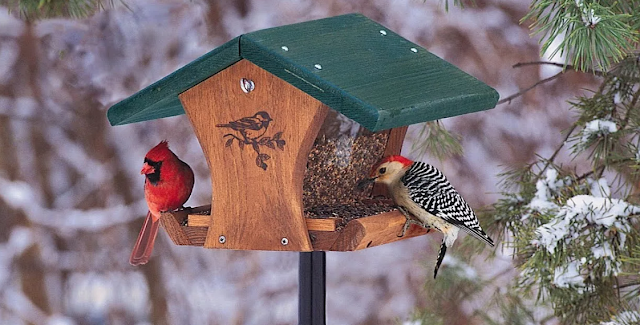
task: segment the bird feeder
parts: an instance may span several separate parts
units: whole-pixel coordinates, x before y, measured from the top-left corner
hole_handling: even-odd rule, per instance
[[[211,173],[212,200],[210,205],[161,214],[161,223],[175,244],[230,249],[292,251],[349,251],[362,249],[425,234],[426,230],[413,225],[402,238],[398,238],[406,218],[385,200],[377,199],[385,190],[375,187],[363,192],[356,191],[356,182],[367,176],[370,169],[383,156],[400,153],[407,125],[493,108],[499,97],[495,90],[424,49],[360,14],[350,14],[252,32],[235,38],[110,108],[107,116],[113,126],[167,117],[186,113],[202,148]]]

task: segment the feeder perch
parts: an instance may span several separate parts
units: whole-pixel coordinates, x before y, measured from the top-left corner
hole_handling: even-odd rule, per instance
[[[218,248],[252,250],[321,251],[348,251],[362,249],[425,234],[426,230],[413,225],[404,237],[397,238],[406,218],[391,206],[388,199],[378,199],[386,191],[375,186],[362,193],[355,189],[356,182],[366,176],[373,165],[383,156],[400,153],[407,125],[493,108],[499,97],[495,90],[424,49],[360,14],[351,14],[252,32],[235,38],[110,108],[107,116],[113,126],[167,117],[186,113],[200,143],[211,173],[212,193],[211,205],[161,214],[161,223],[175,244]]]

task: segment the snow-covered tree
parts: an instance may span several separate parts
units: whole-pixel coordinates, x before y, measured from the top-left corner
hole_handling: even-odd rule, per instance
[[[573,124],[562,133],[557,134],[557,149],[549,156],[540,156],[524,166],[512,166],[502,174],[502,197],[483,214],[483,220],[502,243],[501,252],[512,256],[519,272],[506,287],[503,277],[489,279],[454,276],[439,283],[428,281],[426,287],[433,299],[445,296],[460,305],[478,298],[483,288],[496,287],[494,297],[484,306],[499,306],[499,312],[491,308],[476,311],[476,315],[488,324],[521,324],[555,322],[571,324],[640,324],[640,170],[640,57],[639,52],[640,1],[557,1],[535,0],[523,20],[530,23],[534,35],[541,35],[542,55],[556,60],[518,63],[514,68],[536,65],[562,67],[561,71],[501,100],[500,104],[517,105],[517,98],[531,90],[571,72],[597,76],[599,86],[570,102],[572,110],[565,113],[576,115]],[[432,321],[434,315],[449,318],[436,306],[416,318]],[[451,290],[465,295],[446,295]]]
[[[591,96],[578,98],[572,105],[579,115],[574,125],[567,131],[556,152],[549,159],[544,157],[522,168],[512,170],[504,174],[504,198],[494,205],[495,209],[487,220],[493,220],[498,231],[504,234],[505,246],[513,249],[515,260],[522,270],[515,286],[525,292],[537,294],[538,300],[550,303],[559,319],[569,323],[594,323],[616,318],[617,314],[638,310],[640,306],[640,245],[638,235],[640,227],[640,202],[638,177],[640,129],[640,83],[640,67],[637,54],[630,54],[603,76],[602,84]],[[557,157],[559,152],[568,146],[571,151],[571,158],[582,163],[567,167],[571,162],[561,162]]]
[[[565,71],[573,69],[600,76],[600,87],[570,102],[577,120],[559,138],[557,150],[550,157],[542,157],[523,167],[504,172],[503,196],[484,219],[492,223],[504,242],[505,249],[513,250],[513,256],[521,271],[512,287],[521,293],[534,296],[537,301],[551,306],[555,315],[564,323],[636,324],[640,322],[640,260],[640,172],[640,57],[635,50],[639,44],[640,8],[638,1],[534,1],[528,18],[533,18],[533,29],[545,36],[543,50],[565,55]]]

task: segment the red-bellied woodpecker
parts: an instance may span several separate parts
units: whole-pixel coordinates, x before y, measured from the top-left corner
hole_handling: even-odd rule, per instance
[[[494,246],[492,239],[483,231],[474,212],[441,172],[436,168],[426,163],[412,161],[402,156],[397,155],[385,158],[372,170],[370,178],[364,181],[386,184],[395,203],[407,219],[399,238],[403,236],[411,224],[417,224],[427,228],[434,228],[443,233],[444,235],[434,272],[435,277],[448,247],[452,246],[457,237],[459,228],[489,245]]]

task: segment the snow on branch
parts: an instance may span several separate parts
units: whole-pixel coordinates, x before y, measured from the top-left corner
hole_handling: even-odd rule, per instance
[[[593,289],[592,280],[596,278],[618,275],[624,269],[619,253],[625,250],[627,235],[633,233],[633,216],[640,214],[640,207],[619,199],[611,197],[611,190],[605,178],[587,179],[582,183],[572,182],[566,179],[558,180],[558,172],[554,169],[548,169],[544,178],[537,180],[535,193],[529,203],[525,205],[525,216],[521,220],[533,229],[532,235],[528,239],[531,247],[542,248],[534,251],[529,263],[525,263],[525,272],[531,272],[538,269],[540,263],[547,265],[551,272],[544,272],[553,288],[574,290],[578,295]],[[566,192],[574,194],[565,199]]]
[[[611,121],[603,120],[599,119],[595,119],[587,123],[582,131],[579,146],[585,147],[585,148],[589,146],[592,140],[601,137],[614,133],[618,131],[618,129],[615,123]]]
[[[615,228],[624,232],[629,231],[631,226],[629,218],[630,215],[640,213],[640,207],[632,205],[622,200],[602,197],[597,197],[590,195],[578,195],[567,200],[566,204],[558,209],[554,218],[550,221],[540,226],[536,231],[537,237],[532,243],[546,248],[550,253],[554,253],[559,241],[564,240],[570,240],[577,237],[582,229],[588,225],[598,225],[608,228]],[[624,236],[621,240],[621,245],[624,245]]]
[[[554,277],[553,282],[557,287],[564,288],[573,288],[582,293],[585,286],[584,280],[580,273],[580,264],[574,261],[569,263],[563,267],[556,268],[554,272]]]
[[[529,204],[530,209],[542,212],[548,210],[556,209],[559,207],[551,201],[552,195],[558,188],[565,185],[565,180],[557,180],[558,174],[557,170],[551,168],[546,170],[545,179],[539,179],[536,183],[536,192],[534,197]],[[524,218],[525,218],[529,215],[525,215]]]

